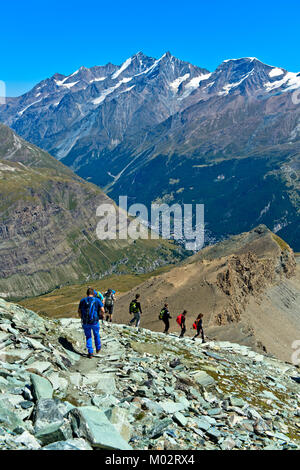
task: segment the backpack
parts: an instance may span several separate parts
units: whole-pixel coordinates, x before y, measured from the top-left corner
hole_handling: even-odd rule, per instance
[[[82,320],[83,324],[94,324],[98,322],[99,320],[98,312],[96,308],[96,299],[92,297],[87,297],[89,298],[85,298],[85,305],[86,309],[83,315],[82,316]]]
[[[192,326],[194,327],[192,328],[196,330],[197,328],[197,324],[195,321]]]
[[[138,313],[139,309],[138,310],[137,302],[136,300],[132,300],[130,304],[130,308],[129,309],[130,313]]]
[[[105,294],[105,306],[111,306],[113,303],[113,296],[112,298],[113,294],[112,291],[107,291]]]
[[[95,297],[99,298],[102,302],[104,299],[104,297],[100,291],[96,292],[98,291],[94,291]]]
[[[159,316],[159,320],[163,320],[164,315],[165,311],[165,309],[163,308],[160,313]]]
[[[176,321],[179,325],[180,326],[181,326],[182,318],[182,314],[181,314],[177,316]]]

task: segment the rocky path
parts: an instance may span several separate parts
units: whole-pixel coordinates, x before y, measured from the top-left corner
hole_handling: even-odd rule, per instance
[[[0,449],[166,449],[208,449],[300,449],[300,394],[299,369],[290,365],[257,353],[247,347],[227,342],[212,342],[202,345],[200,341],[193,342],[188,338],[180,340],[174,335],[167,336],[143,329],[139,332],[129,326],[105,324],[101,329],[102,349],[100,354],[91,360],[86,357],[80,321],[76,319],[46,320],[23,308],[0,300]]]

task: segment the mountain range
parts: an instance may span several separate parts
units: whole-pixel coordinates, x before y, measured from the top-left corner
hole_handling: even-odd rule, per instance
[[[68,76],[57,74],[39,83],[31,90],[20,97],[8,99],[6,105],[0,106],[0,121],[11,127],[22,137],[44,149],[71,168],[80,176],[104,188],[105,192],[117,202],[119,195],[128,195],[129,201],[150,204],[154,202],[205,204],[206,242],[211,243],[252,228],[263,222],[281,236],[296,250],[300,251],[299,196],[300,108],[299,103],[300,74],[264,64],[255,58],[227,59],[212,72],[175,58],[168,51],[158,60],[139,52],[118,66],[110,64],[88,68],[83,67]]]

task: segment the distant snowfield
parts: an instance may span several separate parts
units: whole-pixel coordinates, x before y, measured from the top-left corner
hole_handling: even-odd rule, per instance
[[[111,94],[118,88],[123,84],[128,82],[132,80],[132,78],[124,78],[114,86],[107,89],[102,92],[101,95],[92,101],[94,105],[97,105],[101,103],[105,100],[107,96]],[[129,90],[128,88],[127,91]],[[132,86],[131,88],[133,88]]]
[[[207,73],[209,74],[203,74],[196,77],[193,77],[189,82],[185,84],[185,90],[181,97],[179,99],[181,100],[189,96],[195,89],[199,88],[200,84],[200,82],[207,80],[212,76],[212,73]]]
[[[223,91],[222,91],[217,94],[222,95],[227,95],[232,89],[236,88],[248,78],[253,72],[253,70],[247,74],[238,82],[233,83],[225,85],[223,88]]]
[[[282,69],[278,68],[274,68],[270,71],[269,75],[271,78],[285,74],[284,73],[284,71]]]
[[[130,58],[128,58],[122,65],[119,70],[115,72],[112,76],[112,79],[114,79],[118,78],[121,73],[128,68],[128,67],[131,63],[132,59]]]
[[[56,84],[59,86],[63,86],[67,88],[71,88],[76,85],[79,81],[74,82],[70,83],[63,83],[70,77],[66,77],[64,80],[60,81],[56,81]]]
[[[18,116],[19,114],[20,116],[29,108],[35,104],[41,101],[42,101],[43,98],[40,98],[40,99],[33,102],[28,105],[22,110],[18,112]]]
[[[190,76],[190,74],[188,73],[181,77],[179,77],[169,84],[170,88],[176,93],[178,92],[178,89],[181,84],[182,83],[187,80]]]
[[[272,90],[286,86],[282,91],[284,92],[294,90],[300,88],[300,75],[292,72],[287,72],[283,78],[274,82],[269,82],[264,85],[267,91],[272,91]]]

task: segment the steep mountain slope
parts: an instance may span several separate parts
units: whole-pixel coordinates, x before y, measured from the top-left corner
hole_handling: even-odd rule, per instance
[[[0,296],[14,298],[36,295],[53,289],[57,286],[100,277],[111,272],[142,272],[153,269],[159,265],[174,261],[181,257],[181,250],[167,241],[155,240],[132,241],[122,240],[97,240],[96,227],[99,220],[96,216],[96,209],[101,203],[113,203],[100,189],[77,176],[69,169],[45,152],[23,140],[7,127],[0,124],[0,252],[1,256],[0,277]]]
[[[187,323],[188,327],[187,334],[192,334],[189,330],[198,313],[203,312],[205,329],[208,336],[220,340],[238,342],[260,350],[264,347],[267,351],[284,360],[290,361],[293,350],[291,344],[300,338],[300,264],[296,264],[293,252],[288,245],[264,226],[260,226],[250,232],[244,233],[216,245],[208,247],[198,253],[170,271],[146,281],[120,298],[117,307],[117,321],[128,321],[128,306],[136,291],[141,293],[143,310],[142,325],[157,331],[163,328],[163,324],[158,319],[158,314],[164,302],[168,302],[173,318],[172,330],[179,330],[174,319],[184,309],[188,310]]]
[[[119,194],[127,194],[132,202],[149,203],[156,201],[187,203],[204,203],[206,207],[206,227],[207,241],[218,241],[229,235],[253,228],[260,223],[265,223],[287,240],[295,250],[300,250],[299,215],[299,166],[300,139],[299,126],[300,118],[299,103],[300,75],[267,65],[254,58],[246,58],[225,61],[213,72],[186,63],[167,53],[157,60],[138,53],[125,61],[121,66],[108,65],[89,69],[81,68],[68,77],[57,74],[39,84],[22,97],[10,99],[6,106],[0,106],[0,120],[12,126],[19,134],[48,151],[72,168],[81,176],[107,189],[108,194],[117,202]]]
[[[117,301],[115,309],[114,321],[127,323],[130,318],[128,311],[129,304],[136,292],[140,292],[143,312],[141,325],[155,331],[162,331],[164,324],[158,320],[158,315],[163,305],[167,300],[173,318],[171,322],[171,331],[179,333],[175,318],[184,309],[188,309],[187,324],[187,336],[194,334],[190,329],[198,313],[203,312],[205,331],[209,338],[235,342],[249,346],[260,351],[265,350],[282,359],[291,362],[292,343],[300,338],[300,257],[295,257],[289,245],[262,225],[255,229],[204,249],[175,267],[169,267],[165,272],[156,274],[140,283],[138,279],[108,278],[93,284],[102,290],[111,287],[117,290]],[[23,301],[24,306],[44,315],[57,318],[64,316],[73,317],[80,297],[84,295],[87,286],[76,285],[69,289],[64,288],[56,290],[50,294]]]

